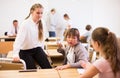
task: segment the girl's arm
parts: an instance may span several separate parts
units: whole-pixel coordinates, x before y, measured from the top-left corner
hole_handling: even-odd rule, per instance
[[[99,74],[99,71],[95,66],[91,65],[90,67],[86,69],[84,73],[80,75],[80,78],[91,78],[97,74],[98,72]]]

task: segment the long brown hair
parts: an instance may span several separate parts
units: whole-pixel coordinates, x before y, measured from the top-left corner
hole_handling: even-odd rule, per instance
[[[40,19],[38,22],[38,36],[39,40],[43,40],[43,28],[42,21]],[[32,6],[30,10],[30,11],[29,15],[24,19],[28,19],[33,11],[37,8],[42,8],[44,7],[40,4],[39,3],[32,5]]]
[[[95,29],[92,33],[92,38],[95,42],[96,40],[101,47],[102,45],[102,51],[103,51],[105,55],[105,60],[106,58],[109,62],[111,66],[113,72],[116,77],[116,74],[119,70],[120,72],[120,51],[117,41],[116,35],[108,30],[108,29],[103,27],[99,27]]]

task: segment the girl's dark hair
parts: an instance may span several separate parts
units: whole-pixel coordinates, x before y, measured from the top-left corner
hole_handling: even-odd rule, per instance
[[[89,25],[86,25],[86,30],[89,30],[87,31],[91,30],[92,26],[91,28],[91,25],[87,24]]]
[[[13,20],[13,24],[15,22],[18,22],[18,20]]]
[[[69,19],[71,18],[67,15],[69,14],[67,14],[65,12],[64,17],[67,17]]]
[[[78,29],[76,28],[70,28],[67,33],[66,36],[66,37],[69,36],[77,36],[78,41],[80,41],[80,34]]]
[[[92,33],[92,39],[95,41],[97,41],[99,46],[101,46],[103,51],[105,55],[105,60],[106,58],[109,62],[111,66],[113,72],[116,77],[116,74],[119,70],[120,72],[120,51],[117,41],[117,39],[114,33],[110,32],[107,28],[101,27],[99,27],[95,29]]]
[[[52,8],[51,11],[52,12],[56,11],[55,8]]]
[[[38,34],[39,40],[43,40],[43,28],[42,21],[40,19],[38,22]],[[28,19],[33,11],[37,8],[42,8],[44,7],[40,4],[39,3],[35,4],[31,7],[29,15],[24,19]]]

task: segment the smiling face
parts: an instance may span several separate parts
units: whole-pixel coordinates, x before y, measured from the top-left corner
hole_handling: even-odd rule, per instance
[[[43,8],[37,7],[39,8],[35,8],[32,12],[31,10],[32,14],[32,18],[34,22],[38,22],[42,17],[43,13]]]

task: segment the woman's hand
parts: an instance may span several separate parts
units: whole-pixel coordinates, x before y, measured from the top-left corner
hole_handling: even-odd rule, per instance
[[[14,57],[13,60],[13,62],[20,62],[20,58],[18,57]]]

